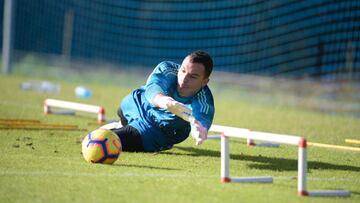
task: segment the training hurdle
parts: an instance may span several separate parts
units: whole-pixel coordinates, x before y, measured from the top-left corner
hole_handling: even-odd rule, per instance
[[[80,103],[66,101],[53,99],[45,99],[44,104],[44,114],[55,114],[57,113],[53,111],[52,112],[51,107],[54,107],[79,111],[98,114],[97,115],[98,124],[99,123],[103,123],[105,120],[105,110],[104,108],[100,106],[84,104]]]
[[[300,196],[320,196],[335,197],[337,196],[346,197],[351,195],[351,192],[346,190],[320,191],[307,191],[307,142],[305,138],[297,136],[289,135],[285,135],[272,133],[251,131],[247,129],[224,126],[216,125],[212,125],[209,131],[214,132],[221,133],[221,182],[224,183],[234,182],[247,183],[253,183],[257,182],[266,183],[271,183],[273,178],[268,176],[252,177],[231,177],[229,171],[230,166],[229,143],[229,137],[263,141],[272,142],[283,144],[286,144],[298,146],[298,177],[297,194]]]

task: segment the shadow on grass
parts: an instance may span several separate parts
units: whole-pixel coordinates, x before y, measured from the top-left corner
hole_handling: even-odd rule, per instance
[[[247,165],[249,168],[269,170],[280,171],[297,171],[297,167],[298,163],[297,159],[281,158],[269,157],[260,155],[256,156],[247,155],[240,153],[242,154],[230,154],[231,160],[238,160],[243,161],[254,162]],[[215,157],[220,159],[220,152],[215,150],[203,149],[189,147],[175,146],[174,148],[186,152],[182,153],[169,151],[160,152],[163,154],[177,155],[186,156],[195,156],[193,157],[202,156]],[[316,161],[308,161],[308,170],[314,169],[315,170],[334,170],[353,171],[358,172],[360,171],[360,167],[345,165],[329,163]]]
[[[117,163],[113,164],[113,166],[124,167],[131,167],[138,168],[151,169],[162,170],[166,170],[179,171],[182,169],[172,168],[164,167],[148,166],[144,165],[124,164],[115,164]]]
[[[356,195],[360,195],[360,192],[354,191],[352,189],[351,193]]]

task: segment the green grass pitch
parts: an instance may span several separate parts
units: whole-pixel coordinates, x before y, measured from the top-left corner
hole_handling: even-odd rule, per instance
[[[329,198],[301,197],[297,196],[297,147],[282,145],[278,148],[261,148],[247,147],[245,140],[231,140],[230,147],[231,158],[230,165],[230,173],[234,176],[256,176],[260,175],[273,176],[275,181],[271,184],[242,184],[236,183],[224,184],[220,183],[220,140],[209,140],[200,146],[195,146],[194,141],[190,138],[170,150],[158,153],[133,153],[123,152],[118,160],[112,165],[89,164],[82,158],[80,142],[87,132],[97,128],[95,115],[80,114],[76,116],[56,115],[43,115],[43,104],[45,97],[105,106],[107,118],[116,118],[116,109],[121,99],[134,87],[86,82],[81,83],[93,89],[94,95],[88,99],[75,98],[74,89],[79,83],[73,81],[54,79],[62,86],[60,94],[55,95],[28,91],[22,91],[19,87],[21,83],[32,78],[21,76],[8,76],[0,75],[0,118],[15,119],[36,119],[44,123],[74,124],[88,131],[34,130],[0,130],[0,202],[210,202],[360,202],[360,153],[347,151],[310,147],[308,149],[308,191],[344,189],[352,191],[350,198]],[[356,118],[333,116],[290,108],[261,105],[234,99],[221,91],[215,91],[216,111],[214,124],[248,128],[253,130],[305,136],[309,141],[341,145],[354,146],[344,142],[345,138],[360,139],[360,120]]]

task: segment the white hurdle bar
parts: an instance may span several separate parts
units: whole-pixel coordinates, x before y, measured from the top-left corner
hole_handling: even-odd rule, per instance
[[[53,99],[45,99],[44,104],[44,114],[48,114],[55,113],[51,111],[51,107],[54,107],[68,109],[77,111],[81,111],[90,113],[94,113],[97,114],[98,123],[103,123],[105,120],[105,110],[104,108],[100,106],[84,104],[80,103],[66,101]]]
[[[297,136],[289,135],[284,135],[272,133],[260,132],[251,131],[247,129],[230,127],[217,125],[212,125],[209,131],[221,133],[221,182],[225,183],[232,182],[265,182],[267,183],[272,182],[272,177],[264,176],[266,177],[230,177],[229,170],[230,155],[229,154],[229,137],[239,138],[263,141],[267,141],[279,143],[283,144],[298,145],[298,186],[297,192],[299,196],[309,196],[346,197],[350,196],[352,192],[345,190],[323,191],[316,191],[308,192],[306,188],[307,179],[306,175],[307,171],[307,142],[305,138]]]
[[[254,140],[250,139],[247,139],[247,144],[248,146],[263,147],[269,147],[276,148],[280,147],[280,144],[274,143],[255,143]]]

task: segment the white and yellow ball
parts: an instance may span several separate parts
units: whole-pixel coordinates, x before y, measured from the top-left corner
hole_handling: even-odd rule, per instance
[[[121,143],[119,137],[115,133],[110,130],[100,128],[89,133],[83,140],[82,143],[82,152],[83,156],[87,162],[94,163],[113,164],[118,158],[122,150]]]

